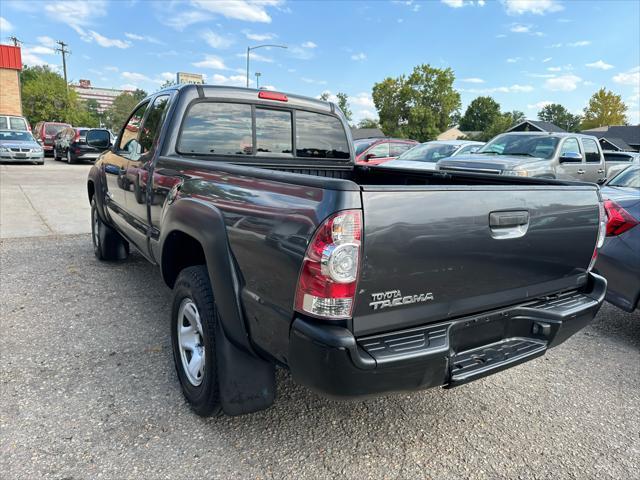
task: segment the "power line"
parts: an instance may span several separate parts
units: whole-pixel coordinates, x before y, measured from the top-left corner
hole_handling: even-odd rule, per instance
[[[62,57],[63,65],[63,69],[65,84],[68,91],[67,69],[66,66],[66,54],[67,54],[71,53],[65,48],[69,46],[63,41],[60,40],[56,42],[61,47],[56,49],[56,51],[61,53]]]

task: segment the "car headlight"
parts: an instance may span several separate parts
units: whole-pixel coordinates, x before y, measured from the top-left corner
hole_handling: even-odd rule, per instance
[[[32,149],[32,153],[42,153],[43,149],[40,147],[35,147]]]
[[[516,176],[520,176],[525,177],[529,176],[529,172],[526,170],[506,170],[508,171],[503,171],[503,175]]]
[[[0,146],[0,152],[10,152],[10,149],[8,147],[4,147]]]

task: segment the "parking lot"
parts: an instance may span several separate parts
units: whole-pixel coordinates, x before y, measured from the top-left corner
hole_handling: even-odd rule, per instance
[[[99,263],[94,257],[89,233],[89,211],[84,184],[89,165],[68,165],[47,159],[46,166],[0,165],[0,276],[1,291],[0,310],[0,468],[3,478],[115,479],[134,478],[511,478],[598,478],[627,479],[640,477],[640,317],[605,305],[593,323],[562,346],[531,362],[453,390],[438,389],[345,403],[326,400],[293,383],[288,372],[278,371],[278,399],[271,409],[249,416],[202,419],[193,414],[183,399],[174,369],[168,330],[169,289],[162,283],[158,270],[135,253],[123,263]]]

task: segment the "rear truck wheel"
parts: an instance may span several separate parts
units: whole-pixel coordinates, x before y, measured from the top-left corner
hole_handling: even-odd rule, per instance
[[[60,157],[58,155],[57,150],[54,146],[53,153],[53,159],[56,161],[60,160]]]
[[[73,164],[75,163],[75,159],[73,158],[69,149],[67,149],[66,155],[67,163],[69,164]]]
[[[216,358],[216,329],[218,321],[218,315],[206,266],[200,265],[186,268],[180,272],[174,286],[171,319],[171,332],[174,361],[183,393],[191,407],[197,414],[203,417],[222,414]]]
[[[109,261],[124,260],[128,257],[130,249],[129,244],[121,235],[103,221],[98,213],[95,195],[91,200],[91,216],[92,240],[95,256],[102,261]]]

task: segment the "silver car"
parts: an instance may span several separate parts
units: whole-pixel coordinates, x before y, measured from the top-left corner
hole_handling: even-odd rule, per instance
[[[427,170],[435,170],[437,162],[442,159],[452,157],[473,153],[483,146],[483,142],[460,140],[452,140],[448,141],[431,141],[420,144],[403,153],[395,159],[385,163],[383,166],[402,169]]]
[[[26,131],[8,130],[0,130],[0,162],[33,162],[40,165],[44,165],[44,152],[42,148],[36,141],[30,132]]]

